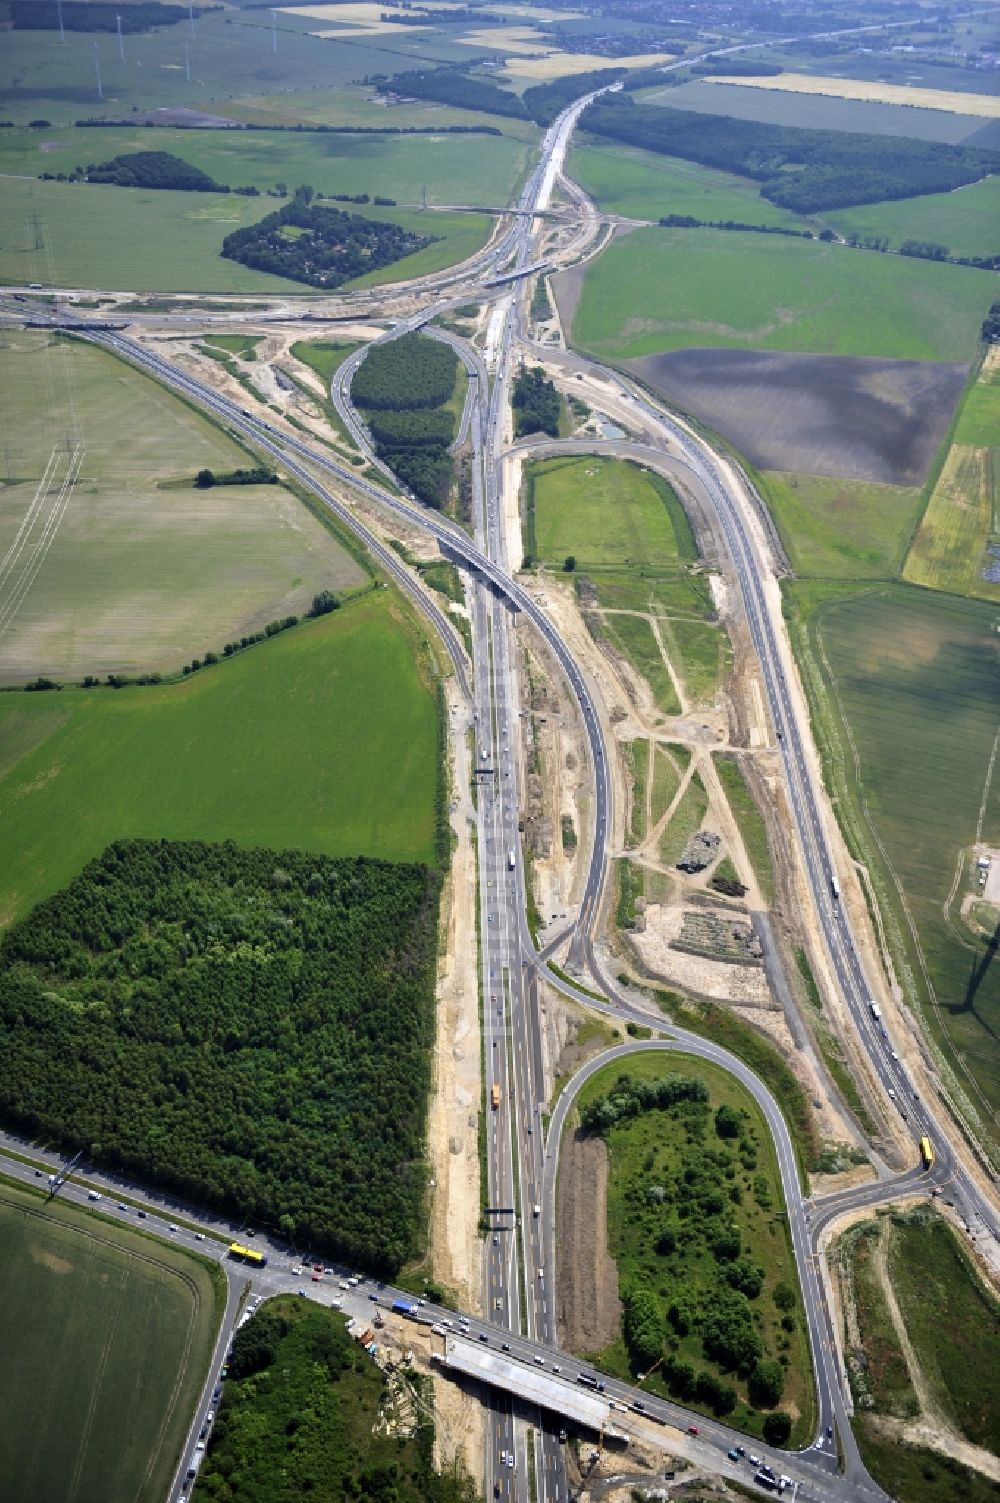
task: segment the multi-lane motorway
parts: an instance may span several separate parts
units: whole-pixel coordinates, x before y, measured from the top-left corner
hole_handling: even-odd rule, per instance
[[[593,946],[611,831],[611,786],[601,725],[587,679],[543,609],[515,580],[505,554],[501,460],[507,441],[508,381],[520,353],[559,362],[586,377],[608,380],[608,373],[572,354],[531,349],[519,320],[523,291],[516,282],[491,289],[497,306],[491,375],[476,349],[439,329],[430,331],[459,348],[471,382],[463,421],[473,441],[473,537],[253,414],[119,331],[94,331],[90,336],[189,395],[318,494],[365,543],[389,575],[412,594],[447,644],[475,736],[489,1215],[483,1289],[487,1341],[500,1339],[527,1362],[550,1361],[554,1341],[554,1183],[560,1128],[584,1073],[564,1092],[546,1135],[538,1112],[544,1095],[538,1001],[539,977],[624,1020],[649,1018],[602,974]],[[791,678],[795,672],[773,598],[764,585],[768,567],[751,522],[748,497],[702,438],[659,407],[638,387],[614,377],[621,399],[649,437],[634,456],[681,465],[717,524],[762,674],[816,919],[836,978],[889,1108],[905,1113],[908,1131],[932,1135],[939,1155],[930,1176],[915,1171],[816,1206],[803,1201],[788,1129],[774,1100],[744,1065],[714,1046],[658,1021],[672,1043],[731,1068],[757,1096],[775,1138],[817,1377],[819,1424],[815,1447],[795,1463],[780,1457],[780,1468],[805,1485],[801,1496],[869,1498],[877,1494],[860,1464],[847,1419],[832,1318],[816,1268],[818,1236],[836,1213],[943,1183],[967,1221],[995,1236],[996,1220],[986,1197],[952,1154],[939,1113],[915,1094],[884,1026],[870,1008],[875,989],[863,966],[843,901],[815,767]],[[517,831],[521,783],[515,614],[530,622],[548,645],[575,696],[588,741],[595,794],[590,863],[570,950],[570,968],[588,968],[608,1000],[602,1005],[545,971],[526,931],[524,877]],[[469,572],[474,651],[473,670],[452,624],[396,556],[361,519],[347,497],[357,495],[424,528]],[[535,265],[535,213],[545,208],[584,99],[553,123],[514,216],[474,267],[484,281]],[[488,1486],[521,1502],[529,1495],[525,1430],[508,1399],[498,1395],[492,1418]],[[545,1503],[565,1503],[566,1482],[555,1423],[538,1416],[533,1473]],[[363,424],[351,404],[349,388],[364,349],[339,370],[331,395],[355,443],[374,460]],[[733,1437],[725,1428],[699,1420],[699,1441],[719,1470]],[[385,332],[388,339],[425,323],[445,307],[435,280],[429,305]],[[597,221],[580,191],[570,195],[584,222],[567,243],[578,250],[592,242]],[[679,1425],[689,1418],[674,1406],[648,1402],[664,1424]],[[284,1270],[271,1267],[261,1287],[283,1287]],[[846,1474],[834,1475],[838,1437]],[[467,283],[456,278],[463,301],[472,293]]]

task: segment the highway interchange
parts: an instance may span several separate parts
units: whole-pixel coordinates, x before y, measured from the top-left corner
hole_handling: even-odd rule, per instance
[[[584,98],[551,126],[514,214],[467,266],[431,281],[423,311],[395,322],[381,337],[392,338],[473,297],[494,299],[497,332],[490,372],[479,350],[438,328],[427,330],[458,347],[471,381],[464,418],[473,446],[473,536],[248,411],[120,330],[90,330],[86,335],[188,395],[317,494],[364,543],[388,575],[417,602],[446,645],[464,700],[475,743],[484,1069],[487,1106],[488,1225],[483,1276],[483,1321],[471,1325],[528,1362],[550,1361],[558,1342],[555,1321],[555,1173],[560,1132],[580,1086],[600,1064],[637,1046],[623,1046],[590,1062],[563,1092],[546,1133],[539,1113],[544,1099],[538,992],[539,980],[620,1021],[654,1022],[663,1043],[725,1065],[753,1092],[774,1135],[816,1374],[819,1423],[814,1446],[798,1456],[776,1455],[774,1465],[800,1483],[799,1497],[822,1499],[882,1497],[862,1467],[848,1419],[833,1316],[818,1269],[819,1240],[831,1220],[849,1210],[943,1187],[967,1223],[995,1238],[998,1221],[984,1193],[951,1149],[941,1113],[913,1090],[884,1024],[871,1010],[878,991],[866,974],[844,905],[806,726],[788,684],[794,669],[782,625],[763,583],[766,567],[746,504],[706,441],[653,402],[646,392],[570,352],[533,348],[522,325],[524,282],[503,280],[536,264],[537,213],[547,208]],[[757,1077],[729,1053],[650,1014],[603,974],[593,943],[607,869],[612,820],[612,788],[602,727],[587,678],[541,605],[513,576],[502,525],[502,459],[508,445],[509,380],[522,354],[614,383],[646,439],[627,445],[658,468],[675,465],[717,523],[761,672],[815,915],[837,983],[889,1108],[905,1113],[908,1132],[931,1135],[938,1155],[929,1175],[914,1169],[814,1205],[803,1199],[792,1141],[780,1109]],[[528,620],[551,650],[576,700],[589,745],[594,794],[589,870],[573,929],[568,967],[604,992],[604,1003],[548,971],[528,932],[518,825],[521,781],[515,618]],[[569,1495],[556,1419],[535,1423],[533,1467],[527,1465],[527,1427],[507,1395],[492,1399],[486,1483],[489,1493],[526,1502],[532,1470],[540,1499],[565,1503]],[[422,527],[467,573],[474,648],[472,668],[454,624],[358,513],[351,497],[360,496],[381,511]],[[205,1393],[212,1393],[236,1313],[236,1286],[250,1276],[257,1292],[296,1285],[274,1246],[272,1264],[260,1273],[228,1266],[231,1299]],[[354,441],[386,479],[350,398],[351,381],[368,345],[339,368],[330,396]],[[698,1416],[697,1450],[724,1474],[735,1433]],[[561,254],[586,254],[600,221],[579,190],[567,183],[566,197],[582,219]],[[177,1228],[166,1236],[199,1246],[206,1235],[229,1235],[232,1229],[187,1207],[184,1219],[208,1232]],[[674,1405],[646,1398],[648,1412],[682,1431],[692,1417]],[[178,1472],[174,1496],[180,1497],[201,1409]],[[5,1172],[33,1177],[33,1171],[4,1155]],[[632,1403],[627,1386],[609,1383],[609,1391]],[[499,1088],[499,1109],[489,1106],[493,1085]],[[60,1194],[83,1194],[68,1183]],[[365,294],[366,318],[375,295]]]

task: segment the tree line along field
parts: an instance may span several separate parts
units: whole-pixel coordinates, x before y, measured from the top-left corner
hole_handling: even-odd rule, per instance
[[[195,474],[204,467],[223,474],[248,466],[246,450],[155,381],[96,347],[34,331],[12,332],[0,354],[0,395],[9,424],[9,458],[17,481],[0,490],[0,555],[6,554],[25,520],[54,445],[76,431],[85,449],[81,476],[60,521],[55,501],[44,507],[29,540],[34,544],[46,519],[57,522],[44,551],[32,552],[0,578],[0,683],[24,683],[40,674],[61,680],[120,673],[177,673],[191,657],[261,628],[275,618],[304,612],[316,591],[329,587],[340,597],[370,583],[368,575],[327,526],[290,491],[275,485],[228,486],[208,492],[194,488]]]
[[[968,361],[974,353],[981,324],[994,294],[990,276],[974,269],[879,255],[832,244],[704,229],[651,228],[639,229],[614,243],[588,267],[573,321],[573,340],[600,356],[617,360],[690,347],[724,347],[886,357],[930,361]]]
[[[995,1482],[951,1460],[948,1451],[950,1432],[996,1455],[998,1420],[994,1387],[982,1377],[996,1367],[1000,1322],[996,1300],[966,1258],[957,1237],[941,1217],[923,1207],[907,1214],[881,1216],[851,1229],[837,1243],[834,1256],[843,1298],[855,1314],[853,1349],[847,1368],[857,1407],[855,1428],[865,1462],[878,1482],[904,1503],[928,1503],[945,1495],[979,1503],[995,1496]],[[914,1438],[923,1412],[915,1381],[929,1397],[939,1446],[927,1450]],[[919,1370],[914,1372],[886,1297],[886,1279],[890,1282],[909,1346]]]
[[[179,682],[146,687],[0,695],[0,808],[6,851],[0,882],[0,923],[11,923],[68,882],[113,840],[128,837],[237,841],[242,846],[294,847],[333,856],[362,854],[389,860],[434,862],[436,853],[436,806],[439,795],[438,712],[427,639],[401,601],[382,588],[317,621],[309,622]]]
[[[0,1071],[0,1115],[14,1129],[72,1149],[86,1144],[94,1162],[274,1229],[292,1242],[319,1246],[357,1266],[393,1273],[416,1252],[422,1236],[425,1186],[424,1139],[433,1037],[439,875],[426,865],[189,841],[118,841],[0,940],[0,1005],[5,1043]]]
[[[5,1420],[0,1437],[0,1482],[5,1496],[26,1503],[46,1503],[72,1494],[78,1503],[100,1503],[108,1498],[165,1497],[194,1405],[198,1397],[224,1303],[224,1282],[209,1262],[68,1205],[6,1184],[0,1185],[0,1240],[5,1251],[0,1279],[0,1331],[5,1357],[0,1374],[0,1394]]]
[[[994,746],[1000,674],[993,635],[995,609],[987,604],[901,585],[881,584],[859,594],[857,586],[802,582],[785,586],[794,643],[804,672],[826,776],[834,792],[850,847],[867,863],[887,925],[894,966],[908,1004],[918,1007],[948,1073],[947,1094],[967,1099],[978,1112],[983,1143],[995,1154],[997,1144],[990,1124],[1000,1098],[1000,1059],[994,1044],[1000,1013],[1000,970],[991,962],[988,941],[966,924],[959,911],[968,888],[967,853],[974,842],[1000,843],[1000,784],[987,778]]]
[[[602,1135],[608,1147],[608,1245],[616,1263],[624,1311],[622,1339],[599,1355],[600,1364],[624,1377],[647,1372],[646,1388],[677,1397],[688,1406],[726,1416],[727,1422],[753,1435],[783,1433],[780,1443],[799,1444],[812,1434],[815,1415],[811,1364],[773,1144],[755,1102],[729,1073],[683,1054],[655,1052],[612,1063],[589,1080],[578,1097],[582,1130]]]

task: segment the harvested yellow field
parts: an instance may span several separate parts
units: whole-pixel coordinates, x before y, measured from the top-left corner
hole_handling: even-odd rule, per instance
[[[500,75],[528,78],[534,81],[544,81],[610,67],[639,68],[652,67],[672,60],[673,55],[660,53],[635,55],[610,59],[599,55],[552,53],[544,57],[519,58],[506,64]]]
[[[706,79],[706,83],[773,90],[792,93],[820,95],[867,102],[899,105],[988,118],[1000,118],[1000,97],[889,84],[873,81],[784,73],[773,77],[761,78],[717,76]]]
[[[583,13],[566,10],[557,10],[518,4],[489,5],[489,10],[493,13],[504,15],[529,17],[536,22],[560,22],[584,18]],[[431,8],[438,9],[442,7],[434,0]],[[464,8],[457,5],[454,8]]]
[[[990,479],[990,450],[955,444],[949,453],[904,566],[903,579],[918,585],[986,599],[1000,600],[1000,586],[979,577],[992,524],[992,503]]]
[[[380,19],[386,8],[374,3],[349,3],[341,5],[292,6],[282,7],[282,13],[307,17],[312,21],[335,25],[335,30],[323,29],[314,30],[311,34],[321,38],[342,36],[346,30],[358,36],[410,31],[418,28],[413,24],[404,22],[384,22]]]
[[[543,56],[551,51],[551,43],[546,42],[538,31],[531,27],[512,26],[473,31],[454,39],[461,44],[484,48],[494,52],[505,52],[528,56],[535,55]]]

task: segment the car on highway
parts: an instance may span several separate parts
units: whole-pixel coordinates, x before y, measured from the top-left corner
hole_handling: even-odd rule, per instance
[[[700,1432],[698,1425],[689,1425],[687,1428],[687,1433],[691,1435],[697,1436]]]

